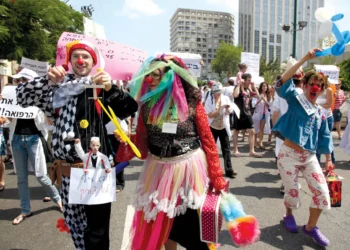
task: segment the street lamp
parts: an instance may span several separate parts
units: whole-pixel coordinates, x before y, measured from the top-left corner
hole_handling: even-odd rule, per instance
[[[89,17],[91,18],[92,14],[92,13],[94,10],[92,5],[91,4],[88,6],[83,6],[81,7],[81,11]]]
[[[291,26],[289,25],[284,25],[282,26],[282,30],[286,32],[293,32],[293,51],[292,55],[294,59],[296,56],[296,32],[302,30],[307,26],[307,22],[305,21],[301,21],[297,22],[297,0],[294,0],[294,22],[292,22],[293,26],[293,30],[290,30]],[[298,29],[297,27],[298,24]]]

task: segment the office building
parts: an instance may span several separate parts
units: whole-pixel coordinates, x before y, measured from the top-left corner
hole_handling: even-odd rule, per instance
[[[239,0],[239,39],[238,44],[243,46],[245,52],[250,52],[257,53],[267,59],[267,61],[278,59],[282,62],[286,60],[288,56],[292,54],[293,50],[293,34],[294,10],[294,4],[295,0]],[[320,7],[324,7],[324,0],[297,0],[297,29],[304,28],[296,32],[296,58],[299,59],[310,49],[319,46],[318,31],[318,25],[314,16],[315,10]],[[283,25],[286,31],[289,27],[289,32],[282,30]]]
[[[213,79],[217,75],[211,72],[210,65],[211,61],[215,58],[217,49],[219,46],[221,41],[232,44],[234,43],[234,17],[230,13],[209,11],[179,8],[175,12],[170,21],[170,48],[172,52],[183,52],[199,54],[202,56],[204,65],[202,69],[201,79]]]

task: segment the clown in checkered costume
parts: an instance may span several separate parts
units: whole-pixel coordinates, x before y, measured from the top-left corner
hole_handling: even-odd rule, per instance
[[[54,155],[56,159],[55,167],[62,176],[62,185],[61,192],[65,221],[69,227],[76,249],[109,249],[109,224],[111,203],[95,205],[80,205],[68,204],[70,167],[82,167],[82,162],[75,150],[74,143],[74,138],[79,138],[83,149],[87,153],[91,137],[99,137],[101,142],[100,152],[112,158],[116,153],[113,147],[114,143],[110,141],[113,137],[108,137],[105,125],[111,120],[102,112],[96,100],[92,99],[94,89],[85,86],[94,83],[105,87],[97,90],[98,96],[105,106],[110,106],[119,118],[124,119],[137,111],[137,104],[127,93],[122,91],[116,86],[111,84],[111,79],[108,73],[100,69],[94,76],[89,75],[92,69],[99,61],[102,68],[104,64],[103,59],[98,50],[94,45],[85,41],[75,41],[66,45],[67,56],[65,65],[49,69],[48,74],[24,85],[17,89],[17,101],[22,107],[36,106],[43,110],[47,116],[54,121],[54,126],[52,144]],[[67,74],[69,62],[72,68],[73,74]]]

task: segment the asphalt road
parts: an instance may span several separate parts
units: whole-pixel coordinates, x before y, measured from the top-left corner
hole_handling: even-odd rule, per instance
[[[243,203],[246,213],[258,217],[261,229],[261,238],[255,245],[245,248],[262,250],[269,249],[288,249],[292,250],[307,249],[323,249],[302,233],[292,234],[286,231],[281,224],[284,211],[282,196],[279,192],[280,182],[274,158],[274,152],[266,151],[263,158],[259,159],[248,157],[248,148],[247,143],[240,143],[240,149],[243,154],[242,158],[232,158],[233,167],[239,172],[237,177],[230,181],[230,190]],[[56,220],[63,216],[53,202],[43,203],[44,193],[33,175],[29,177],[32,211],[34,215],[15,227],[11,223],[13,219],[20,214],[18,193],[15,176],[12,165],[6,165],[6,190],[0,193],[0,250],[17,249],[45,250],[50,249],[75,249],[68,233],[60,233],[56,227]],[[336,172],[345,178],[343,182],[343,194],[342,207],[323,212],[318,225],[324,234],[331,240],[331,245],[326,249],[343,250],[350,249],[350,214],[349,207],[350,203],[348,198],[350,191],[349,183],[350,173],[349,157],[338,147],[339,141],[335,140]],[[142,165],[142,161],[133,161],[127,169],[125,174],[126,182],[126,187],[121,193],[117,194],[117,201],[113,203],[111,219],[111,249],[121,249],[123,242],[127,242],[127,230],[126,226],[131,218],[131,205],[134,198],[133,193]],[[311,199],[311,194],[304,179],[300,176],[302,206],[295,213],[297,223],[300,227],[307,223],[308,213],[308,205]],[[221,250],[236,249],[226,229],[222,229],[220,237]]]

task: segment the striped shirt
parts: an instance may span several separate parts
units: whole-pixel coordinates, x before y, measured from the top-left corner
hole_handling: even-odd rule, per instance
[[[345,98],[344,97],[344,92],[343,90],[339,90],[338,94],[335,99],[335,102],[334,109],[339,109],[343,103]]]

